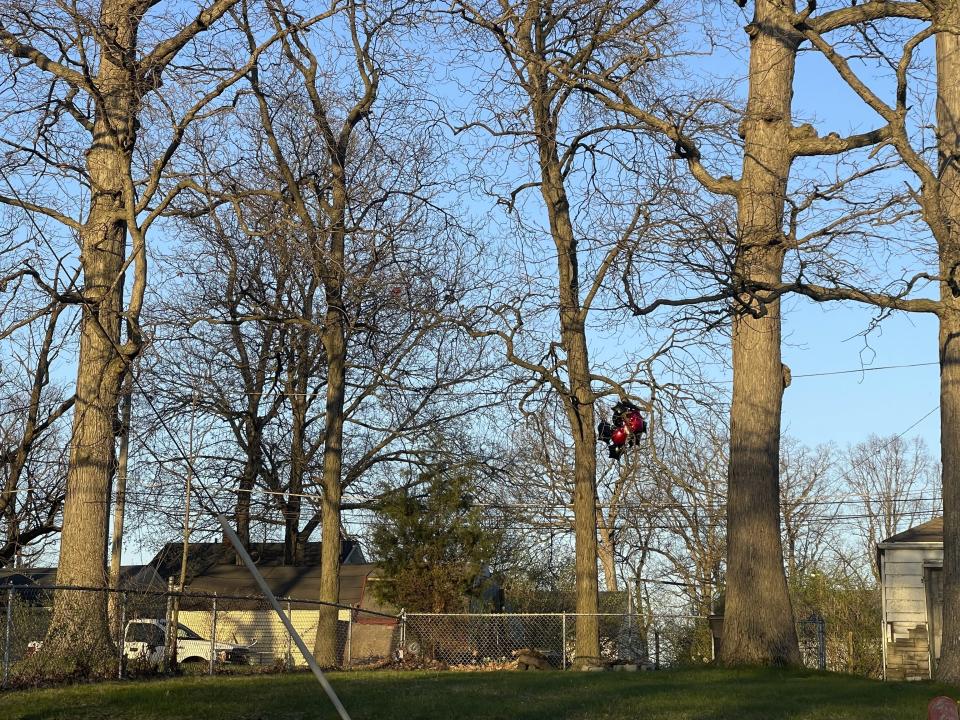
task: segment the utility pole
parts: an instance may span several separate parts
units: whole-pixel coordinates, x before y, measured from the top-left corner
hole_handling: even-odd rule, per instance
[[[125,507],[125,500],[128,466],[129,438],[132,412],[133,368],[132,364],[128,368],[124,379],[123,400],[121,411],[120,442],[116,478],[115,497],[109,585],[112,590],[119,591],[120,584]],[[109,602],[111,623],[115,626],[118,622],[117,611],[118,613],[119,592],[111,592]],[[114,627],[114,634],[117,638],[123,632],[123,628]]]
[[[185,586],[187,573],[189,551],[190,527],[190,512],[194,463],[194,432],[196,409],[196,390],[194,387],[191,398],[191,415],[189,437],[189,444],[185,484],[185,505],[183,525],[183,538],[181,563],[179,581],[177,589],[178,593],[173,599],[170,627],[171,637],[171,665],[175,668],[177,661],[178,618],[180,603],[180,598]]]

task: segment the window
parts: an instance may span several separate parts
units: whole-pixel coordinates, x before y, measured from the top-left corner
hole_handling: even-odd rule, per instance
[[[138,622],[134,622],[128,626],[126,634],[126,642],[142,642],[152,646],[162,646],[164,643],[164,631],[154,623]]]

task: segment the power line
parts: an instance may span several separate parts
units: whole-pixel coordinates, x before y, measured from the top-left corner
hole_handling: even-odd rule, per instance
[[[940,365],[939,361],[928,362],[890,365],[885,366],[867,367],[863,367],[856,369],[849,369],[817,372],[798,374],[791,373],[791,378],[802,378],[819,377],[880,371],[885,370],[922,367]]]

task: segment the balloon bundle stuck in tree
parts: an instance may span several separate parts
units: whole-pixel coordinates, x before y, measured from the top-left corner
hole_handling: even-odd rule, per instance
[[[600,421],[598,428],[598,440],[607,444],[609,457],[618,461],[626,447],[638,445],[643,434],[647,430],[647,425],[638,407],[626,400],[621,400],[614,407],[612,411],[612,422]]]

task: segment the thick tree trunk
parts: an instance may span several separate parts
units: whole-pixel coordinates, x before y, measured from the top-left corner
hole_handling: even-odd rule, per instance
[[[575,481],[573,503],[575,534],[575,561],[576,627],[574,668],[594,666],[601,664],[599,641],[599,619],[596,614],[599,610],[596,521],[595,482],[596,474],[596,440],[594,434],[592,402],[588,407],[579,406],[577,416],[582,424],[579,432],[574,429]]]
[[[726,664],[794,665],[800,662],[795,626],[785,577],[779,522],[779,441],[784,378],[781,360],[781,321],[779,301],[760,304],[748,296],[739,298],[745,307],[738,307],[733,324],[733,393],[731,409],[727,518],[728,562],[722,661]],[[742,128],[745,145],[738,213],[740,243],[734,271],[745,282],[778,283],[781,279],[784,254],[782,230],[784,199],[791,162],[790,145],[792,86],[798,40],[784,21],[782,11],[793,13],[793,0],[756,0],[754,22],[748,27],[751,43],[748,102]]]
[[[343,300],[345,248],[345,221],[348,196],[345,175],[345,146],[331,147],[333,186],[330,220],[329,252],[318,269],[324,280],[324,289],[327,305],[323,337],[327,366],[327,393],[326,398],[322,484],[321,577],[320,600],[326,603],[337,603],[339,598],[340,545],[344,414],[346,387],[347,341],[346,313]],[[324,605],[320,611],[314,650],[317,662],[329,668],[338,664],[337,641],[337,607]]]
[[[596,435],[594,405],[584,315],[581,305],[578,269],[578,245],[569,214],[569,205],[558,155],[556,134],[545,93],[535,91],[531,97],[535,132],[538,139],[541,180],[541,189],[557,254],[559,313],[561,344],[566,354],[568,393],[563,399],[574,445],[574,485],[573,502],[575,541],[575,561],[576,629],[574,667],[596,666],[601,662],[599,645],[598,598],[596,476]]]
[[[80,234],[85,303],[82,316],[73,426],[57,581],[61,585],[107,587],[106,551],[107,547],[110,481],[114,466],[114,427],[121,380],[127,360],[118,351],[122,298],[122,275],[126,246],[125,197],[136,130],[135,115],[140,99],[126,63],[130,62],[136,47],[137,28],[143,9],[128,0],[103,0],[99,26],[110,29],[110,43],[119,50],[101,53],[96,85],[99,91],[92,143],[86,156],[91,185],[91,200],[87,220]],[[107,594],[64,590],[56,592],[52,618],[42,652],[68,672],[95,673],[111,667],[114,659],[107,618]]]
[[[248,416],[245,420],[244,437],[246,448],[246,454],[243,471],[238,484],[238,489],[235,507],[235,524],[237,536],[245,547],[249,549],[251,542],[251,509],[253,489],[262,467],[262,426],[259,414],[258,404],[252,402],[248,410]],[[242,560],[238,554],[235,560],[237,565],[242,565]]]
[[[941,445],[944,524],[943,603],[943,634],[937,680],[960,685],[960,287],[957,283],[960,269],[960,121],[960,84],[956,81],[960,70],[960,37],[956,34],[960,16],[960,4],[955,0],[944,0],[935,19],[953,30],[936,34],[936,56],[938,83],[937,111],[939,154],[939,205],[946,222],[945,232],[938,233],[941,277],[950,279],[940,283],[941,303],[939,338],[940,363]]]
[[[342,448],[345,387],[346,346],[342,323],[343,316],[338,306],[328,312],[325,340],[328,356],[328,370],[325,437],[322,484],[321,575],[320,600],[326,603],[337,603],[339,597],[340,541],[342,477]],[[318,663],[324,667],[335,667],[339,661],[337,650],[337,607],[322,606],[319,615],[314,651]]]

